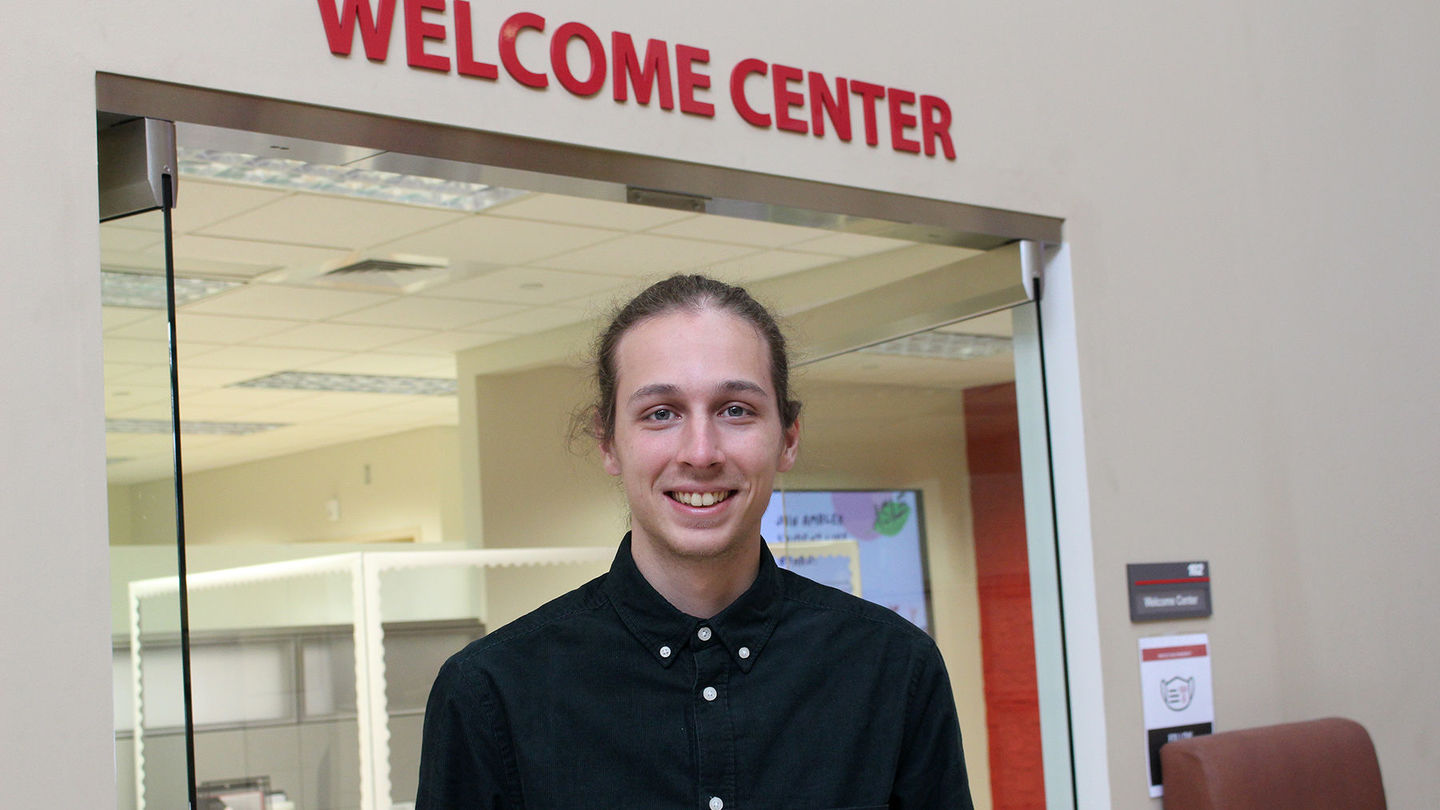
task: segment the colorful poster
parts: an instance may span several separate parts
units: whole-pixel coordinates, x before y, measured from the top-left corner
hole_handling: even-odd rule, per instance
[[[1214,707],[1208,639],[1208,634],[1185,635],[1144,638],[1139,639],[1142,698],[1147,741],[1147,760],[1149,775],[1149,795],[1154,798],[1163,795],[1159,750],[1166,742],[1213,733]]]
[[[890,608],[928,632],[922,542],[923,532],[919,492],[912,490],[859,491],[774,491],[762,523],[762,536],[773,545],[789,541],[854,539],[859,546],[861,597]],[[778,555],[784,567],[818,581],[850,592],[849,568],[844,558]]]

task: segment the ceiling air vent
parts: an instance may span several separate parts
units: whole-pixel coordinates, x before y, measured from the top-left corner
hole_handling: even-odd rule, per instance
[[[310,283],[329,287],[405,293],[409,293],[454,279],[452,268],[443,263],[430,263],[374,258],[368,258],[327,272],[312,279]]]

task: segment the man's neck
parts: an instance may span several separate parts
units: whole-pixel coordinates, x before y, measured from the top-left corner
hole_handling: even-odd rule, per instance
[[[699,558],[682,557],[668,553],[653,542],[632,535],[631,551],[636,567],[649,584],[673,606],[682,612],[697,618],[710,618],[725,609],[750,587],[758,573],[760,557],[759,539],[723,556]]]

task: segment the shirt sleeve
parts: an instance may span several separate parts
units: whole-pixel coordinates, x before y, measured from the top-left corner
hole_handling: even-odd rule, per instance
[[[517,810],[523,806],[518,787],[518,776],[503,717],[489,681],[457,658],[447,661],[438,674],[427,703],[423,729],[416,810]]]
[[[890,806],[894,810],[973,810],[973,806],[963,754],[956,708],[948,676],[938,650],[931,641],[918,652],[909,685],[906,724]]]

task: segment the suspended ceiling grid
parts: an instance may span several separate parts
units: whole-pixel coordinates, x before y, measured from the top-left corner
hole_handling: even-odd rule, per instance
[[[528,194],[475,213],[183,177],[174,223],[177,274],[241,282],[231,290],[181,306],[178,318],[182,419],[187,422],[274,423],[280,427],[246,435],[185,434],[186,470],[195,471],[416,428],[457,423],[456,397],[234,388],[234,384],[284,370],[454,379],[455,352],[596,319],[651,279],[671,272],[700,271],[731,281],[754,282],[880,256],[891,278],[975,254],[962,248],[924,247],[897,240],[550,194]],[[104,314],[107,419],[169,419],[165,321],[161,310],[106,306]],[[968,375],[940,371],[959,362],[859,355],[827,361],[808,370],[807,379],[962,386],[1008,378],[1008,358],[967,361]],[[323,273],[366,257],[447,262],[452,278],[416,291],[336,288]],[[158,212],[102,224],[102,266],[108,270],[163,271],[163,246]],[[111,481],[134,482],[168,475],[171,439],[165,434],[108,433]],[[967,324],[965,331],[1008,335],[1008,318],[993,318],[986,324]],[[832,294],[822,284],[808,294],[818,304]],[[786,311],[806,310],[808,302],[789,300]]]

